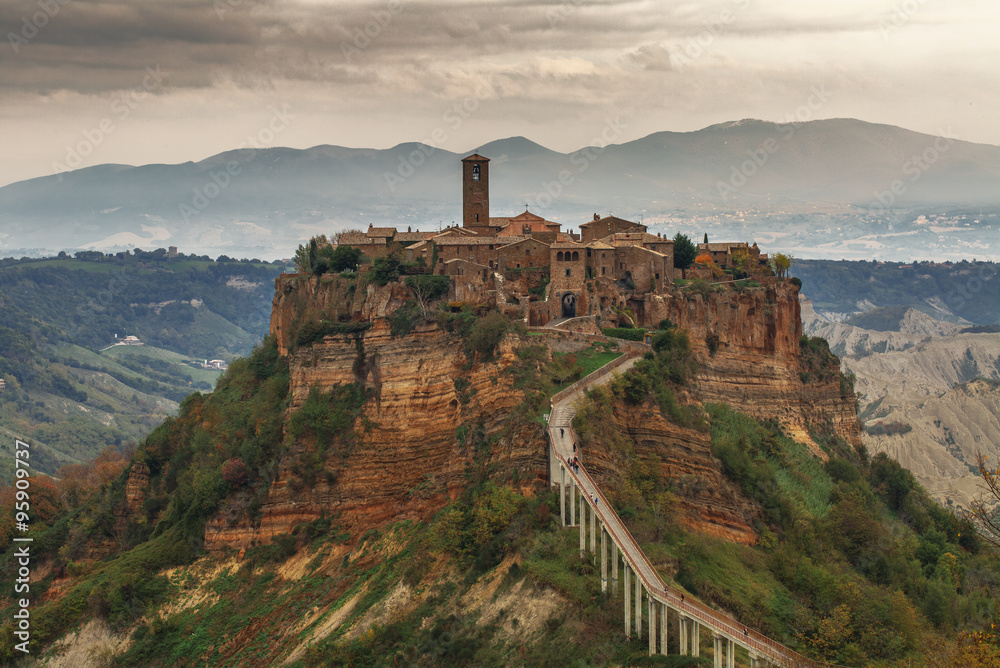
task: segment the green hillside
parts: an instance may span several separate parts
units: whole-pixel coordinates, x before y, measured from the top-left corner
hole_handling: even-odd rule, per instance
[[[978,325],[1000,324],[1000,265],[989,262],[964,261],[955,263],[798,260],[790,273],[802,280],[802,293],[811,298],[816,310],[849,313],[859,311],[858,302],[869,301],[878,307],[910,307],[939,319],[955,321],[962,318]]]
[[[229,360],[247,353],[268,331],[273,280],[286,267],[258,262],[214,261],[206,257],[183,256],[167,258],[165,251],[137,252],[110,255],[83,251],[73,258],[0,260],[0,374],[8,388],[0,394],[0,430],[32,443],[38,454],[31,462],[36,469],[53,475],[63,465],[91,459],[104,448],[138,442],[166,417],[176,412],[178,403],[192,391],[210,392],[221,372],[199,366],[207,359]],[[144,346],[112,345],[127,335],[138,335]],[[9,458],[0,463],[0,480],[10,480]],[[0,444],[0,452],[10,447],[9,438]]]
[[[126,466],[111,482],[68,505],[57,505],[34,525],[35,559],[71,573],[58,595],[47,599],[35,610],[34,651],[90,618],[105,620],[118,633],[133,631],[128,649],[114,659],[120,666],[275,665],[298,652],[291,666],[371,666],[644,665],[645,641],[621,637],[622,594],[602,593],[598,568],[579,554],[575,531],[561,528],[556,495],[545,486],[519,484],[518,474],[489,464],[500,443],[483,436],[470,451],[464,487],[429,521],[399,521],[352,536],[328,515],[244,553],[208,555],[201,548],[207,519],[222,507],[258,508],[293,442],[283,439],[289,388],[289,365],[270,338],[248,358],[234,363],[211,395],[195,395],[140,445],[132,460],[150,469],[149,495],[139,512],[114,521],[125,500]],[[607,496],[659,571],[676,586],[810,656],[850,666],[979,665],[1000,659],[1000,648],[989,626],[998,616],[1000,560],[980,542],[971,526],[931,500],[909,473],[883,455],[874,458],[821,430],[812,435],[831,456],[826,464],[786,436],[775,422],[760,423],[727,406],[689,402],[691,361],[686,335],[668,332],[657,337],[654,351],[606,390],[591,391],[575,422],[584,451],[608,442],[624,475],[611,482]],[[724,474],[760,512],[757,546],[736,545],[693,531],[680,521],[683,486],[705,484],[695,476],[669,480],[636,454],[636,443],[613,417],[627,403],[659,414],[679,427],[706,432]],[[311,397],[291,418],[292,433],[329,433],[329,446],[347,454],[360,403],[375,399],[357,385]],[[528,387],[545,383],[546,363],[510,369]],[[88,545],[115,540],[111,557],[88,562]],[[295,480],[305,499],[314,486],[335,484],[312,471],[313,481]],[[310,642],[311,633],[335,627],[318,642]],[[49,578],[32,591],[39,597],[53,583]],[[11,620],[13,602],[7,598],[3,618]],[[0,626],[0,637],[10,637],[11,621]],[[672,659],[663,665],[701,665]],[[11,568],[9,548],[0,567]]]

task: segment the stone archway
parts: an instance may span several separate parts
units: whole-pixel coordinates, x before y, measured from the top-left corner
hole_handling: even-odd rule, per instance
[[[577,302],[577,298],[575,294],[571,292],[565,292],[561,299],[561,307],[562,317],[567,318],[571,318],[576,317]]]

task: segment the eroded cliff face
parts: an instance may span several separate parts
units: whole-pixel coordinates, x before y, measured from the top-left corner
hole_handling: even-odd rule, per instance
[[[809,442],[808,432],[829,424],[841,437],[853,444],[860,443],[861,434],[853,396],[842,392],[839,377],[833,374],[825,379],[802,380],[803,365],[800,344],[802,329],[797,287],[787,282],[774,282],[762,288],[743,291],[721,290],[705,295],[675,293],[669,296],[649,295],[642,301],[642,322],[654,323],[665,317],[688,332],[699,369],[695,385],[700,400],[705,403],[727,403],[757,419],[778,419],[797,440]]]
[[[353,426],[353,441],[331,448],[317,461],[316,444],[308,439],[292,439],[257,521],[227,508],[209,523],[205,538],[209,548],[248,547],[289,532],[297,525],[326,516],[352,532],[402,519],[427,518],[462,491],[471,461],[485,448],[487,465],[525,488],[542,488],[547,478],[547,443],[540,425],[517,419],[516,408],[523,399],[506,372],[521,342],[511,335],[502,344],[496,361],[468,365],[460,338],[429,323],[394,339],[386,319],[412,295],[402,284],[353,287],[346,280],[284,275],[276,281],[271,330],[282,353],[290,356],[290,415],[304,403],[312,387],[322,391],[357,383],[364,386],[369,396]],[[638,321],[648,326],[666,318],[688,332],[699,369],[684,402],[723,402],[760,419],[779,419],[791,435],[825,456],[808,435],[809,429],[830,426],[853,444],[861,438],[852,396],[842,396],[839,378],[802,381],[798,289],[786,282],[773,282],[762,288],[742,291],[720,290],[706,294],[647,295],[627,303]],[[636,454],[679,488],[681,520],[693,528],[738,542],[754,542],[753,523],[760,513],[726,478],[712,456],[708,434],[669,423],[655,409],[616,405],[613,420],[634,444]],[[328,336],[309,345],[295,346],[298,331],[305,322],[370,322],[366,332]],[[608,481],[623,474],[612,453],[594,449],[589,464],[597,476]]]
[[[423,324],[404,337],[393,338],[385,320],[372,308],[373,327],[359,335],[338,335],[296,350],[290,357],[291,387],[291,412],[299,408],[313,387],[323,391],[357,382],[364,383],[369,396],[354,424],[354,444],[330,448],[321,460],[321,473],[303,476],[304,467],[315,467],[316,444],[306,439],[296,440],[282,459],[278,478],[271,487],[257,528],[245,516],[234,519],[225,510],[209,524],[205,539],[209,549],[250,546],[289,532],[297,525],[325,516],[352,532],[404,519],[426,519],[458,494],[466,483],[466,471],[477,454],[485,458],[476,465],[488,467],[527,490],[543,486],[547,475],[547,452],[542,425],[510,419],[523,397],[504,370],[514,358],[515,335],[502,342],[496,361],[468,366],[460,338],[439,329],[436,324]],[[386,301],[394,299],[389,289]]]
[[[751,544],[758,539],[753,529],[754,520],[760,517],[760,510],[744,497],[740,489],[723,474],[719,464],[712,456],[709,432],[681,427],[666,420],[653,405],[631,406],[615,401],[611,417],[615,429],[627,438],[637,457],[653,469],[658,476],[670,482],[677,498],[678,507],[674,509],[678,520],[692,530],[740,543]],[[627,461],[599,440],[587,447],[582,454],[589,470],[602,487],[614,486],[626,476]]]

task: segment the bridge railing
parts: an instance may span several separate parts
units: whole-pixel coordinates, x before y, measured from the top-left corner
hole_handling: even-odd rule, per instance
[[[598,517],[625,560],[650,594],[652,598],[700,622],[713,631],[727,637],[743,647],[754,650],[767,660],[791,668],[838,668],[836,665],[814,660],[798,653],[770,638],[750,629],[736,620],[713,609],[698,601],[681,600],[680,594],[667,586],[626,526],[614,510],[599,486],[586,469],[580,464],[580,473],[576,472],[555,447],[554,426],[549,429],[550,442],[549,446],[550,456],[555,456],[581,490],[592,488],[599,499],[597,503],[587,494],[583,495],[591,509]],[[553,397],[553,405],[558,401]]]

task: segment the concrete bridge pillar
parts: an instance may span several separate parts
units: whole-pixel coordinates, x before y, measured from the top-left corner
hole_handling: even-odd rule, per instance
[[[575,480],[571,479],[570,484],[569,504],[570,506],[570,526],[576,525],[576,507],[575,503],[576,499],[576,485]]]
[[[666,603],[660,603],[660,654],[667,655],[668,653],[668,617],[669,609]]]
[[[590,507],[590,512],[590,550],[592,554],[596,555],[597,548],[596,547],[596,522],[597,524],[596,515],[596,507]],[[595,501],[595,506],[596,506],[596,499]]]
[[[731,638],[726,641],[727,646],[726,657],[726,664],[727,668],[733,668],[735,665],[735,643]]]
[[[642,630],[642,584],[637,572],[634,572],[635,596],[634,605],[635,603],[635,625],[637,637],[641,638]]]
[[[650,656],[655,655],[657,646],[656,637],[656,615],[658,604],[650,595],[650,591],[646,590],[646,596],[648,604],[648,650]]]
[[[611,543],[611,565],[612,569],[611,580],[612,594],[614,597],[617,593],[618,579],[618,569],[619,553],[617,544],[613,541]]]
[[[697,620],[691,619],[689,623],[690,625],[691,637],[689,643],[691,650],[691,655],[695,657],[700,657],[700,624]]]
[[[601,582],[601,587],[602,593],[607,592],[608,578],[607,547],[607,539],[608,537],[606,529],[602,522],[600,526],[601,541],[600,546]]]
[[[713,664],[714,668],[723,668],[723,656],[724,648],[727,644],[725,638],[717,634],[713,634]],[[731,668],[729,665],[727,668]]]
[[[566,469],[561,463],[559,468],[560,476],[559,484],[560,502],[560,509],[561,523],[562,527],[566,527],[566,492],[565,488],[566,480]]]
[[[579,518],[580,519],[579,526],[580,531],[579,538],[580,542],[579,547],[581,559],[583,558],[586,547],[586,515],[587,509],[586,496],[581,487],[579,498],[580,499]]]
[[[631,636],[631,617],[630,594],[630,572],[628,564],[626,562],[623,566],[624,590],[624,618],[626,639]]]
[[[761,657],[755,650],[749,650],[749,658],[750,668],[759,668],[760,664]]]
[[[678,628],[679,654],[683,656],[689,654],[689,641],[690,637],[689,628],[689,624],[690,620],[682,614],[678,613]]]

